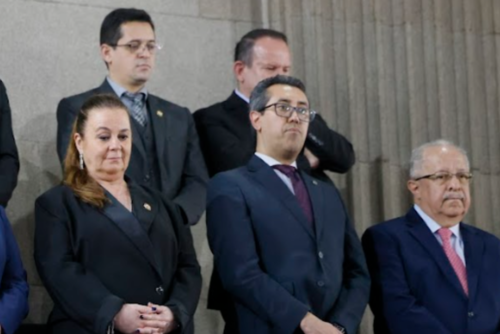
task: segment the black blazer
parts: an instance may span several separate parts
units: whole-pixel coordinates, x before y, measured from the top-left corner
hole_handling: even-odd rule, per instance
[[[148,107],[156,145],[156,153],[159,164],[161,183],[159,188],[166,197],[172,200],[181,207],[190,224],[196,224],[204,211],[206,196],[206,184],[208,177],[203,157],[200,151],[197,132],[191,114],[188,109],[176,105],[151,94],[148,94]],[[81,94],[62,99],[57,107],[57,120],[58,124],[57,137],[57,148],[60,161],[64,160],[72,129],[73,123],[83,103],[92,95],[100,93],[116,94],[105,79],[101,86]],[[126,175],[139,184],[145,182],[145,163],[147,159],[146,153],[139,142],[140,138],[132,121],[133,146],[130,163]]]
[[[252,127],[249,118],[249,108],[247,103],[233,92],[231,96],[226,100],[195,112],[194,117],[200,139],[201,146],[210,177],[220,172],[244,166],[254,154],[256,146],[255,132]],[[310,123],[309,130],[305,145],[309,150],[319,158],[320,164],[317,169],[312,170],[306,158],[301,154],[297,160],[298,167],[309,174],[324,181],[330,181],[323,171],[327,170],[339,173],[345,173],[351,168],[355,161],[355,155],[352,145],[345,137],[330,129],[321,116],[317,115],[316,119]]]
[[[5,86],[0,79],[0,206],[6,206],[17,184],[17,179],[19,168],[19,160],[18,153],[13,133],[12,127],[11,112]]]
[[[308,311],[325,321],[342,325],[348,333],[355,334],[368,301],[370,281],[360,241],[350,221],[338,191],[334,186],[312,178],[304,173],[300,173],[310,196],[314,217],[314,227],[309,223],[296,198],[271,167],[254,155],[247,166],[218,174],[209,183],[207,201],[207,224],[208,238],[224,288],[235,298],[240,334],[290,334],[295,333],[302,319]]]
[[[49,190],[38,198],[35,205],[35,262],[41,278],[54,302],[54,307],[48,321],[52,333],[70,333],[74,334],[105,333],[107,327],[124,303],[137,303],[145,305],[150,302],[170,307],[181,327],[175,333],[193,333],[192,318],[197,305],[201,287],[201,276],[189,228],[183,222],[179,209],[155,191],[129,183],[133,206],[133,215],[115,200],[100,210],[79,200],[68,186],[61,185]]]

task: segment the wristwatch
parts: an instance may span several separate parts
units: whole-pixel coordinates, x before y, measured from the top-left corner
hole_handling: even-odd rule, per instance
[[[344,327],[343,327],[340,325],[336,323],[333,323],[333,326],[339,330],[342,334],[347,334],[347,332]]]

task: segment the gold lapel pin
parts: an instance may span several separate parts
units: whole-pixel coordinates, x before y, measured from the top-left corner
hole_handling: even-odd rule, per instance
[[[149,211],[151,211],[151,206],[147,203],[145,203],[144,206],[145,209]]]
[[[163,117],[163,112],[161,110],[157,110],[156,114],[160,117]]]
[[[312,181],[314,185],[318,185],[317,181],[315,180]]]

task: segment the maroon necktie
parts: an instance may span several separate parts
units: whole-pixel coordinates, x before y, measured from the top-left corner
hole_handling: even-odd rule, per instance
[[[278,170],[287,176],[291,180],[295,195],[309,223],[313,224],[313,214],[311,205],[309,195],[306,188],[304,183],[295,167],[288,165],[274,165],[273,168]]]

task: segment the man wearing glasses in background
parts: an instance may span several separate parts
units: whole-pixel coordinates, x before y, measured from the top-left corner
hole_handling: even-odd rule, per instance
[[[372,290],[370,305],[375,317],[374,324],[374,334],[400,333],[411,334],[431,333],[436,334],[487,334],[500,333],[500,241],[493,235],[461,222],[470,207],[470,165],[464,150],[447,141],[440,140],[421,145],[412,152],[408,188],[413,195],[414,205],[406,215],[368,228],[363,237],[363,244],[372,280]]]
[[[91,95],[105,93],[116,94],[128,108],[131,118],[133,136],[133,149],[129,166],[125,174],[136,182],[156,189],[160,191],[179,206],[188,224],[196,224],[204,210],[205,204],[207,174],[202,154],[199,147],[198,136],[190,111],[149,93],[145,86],[154,68],[156,53],[160,48],[155,38],[154,24],[149,14],[142,10],[121,8],[113,11],[106,16],[102,24],[100,34],[101,55],[108,69],[108,75],[101,86],[81,94],[62,99],[58,105],[57,114],[58,127],[57,144],[59,158],[63,164],[73,123],[81,106]]]
[[[362,249],[337,188],[333,185],[312,177],[297,168],[296,160],[302,150],[310,123],[314,120],[315,112],[311,110],[302,82],[296,78],[278,75],[264,80],[257,84],[250,97],[250,121],[256,133],[256,150],[246,166],[220,173],[209,182],[206,213],[208,238],[223,287],[231,296],[236,310],[238,323],[231,333],[249,334],[294,333],[317,334],[355,334],[368,301],[370,281]]]

